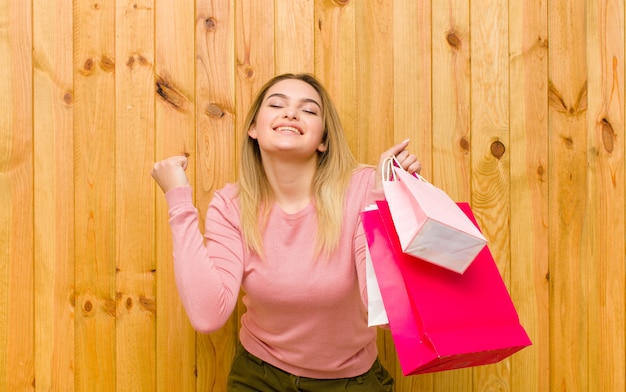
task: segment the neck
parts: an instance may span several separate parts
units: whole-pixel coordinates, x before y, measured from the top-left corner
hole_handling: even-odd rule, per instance
[[[315,173],[317,165],[316,159],[314,159],[303,162],[278,161],[270,159],[264,159],[263,164],[266,175],[273,191],[276,203],[287,212],[296,212],[307,206],[310,203],[312,194],[312,183]]]

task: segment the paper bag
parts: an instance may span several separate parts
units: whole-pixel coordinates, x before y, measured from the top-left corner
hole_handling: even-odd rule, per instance
[[[485,237],[456,204],[444,191],[436,187],[417,174],[412,175],[400,167],[394,165],[395,158],[390,158],[385,163],[383,177],[383,187],[385,198],[388,203],[394,226],[404,252],[461,274],[466,270],[478,254],[487,244]]]
[[[403,252],[393,224],[387,202],[377,202],[379,209],[360,213],[373,264],[389,321],[389,325],[404,376],[495,363],[530,345],[530,339],[521,325],[515,308],[488,248],[484,247],[463,275],[442,268]],[[467,204],[460,203],[461,210],[473,220],[473,216]]]

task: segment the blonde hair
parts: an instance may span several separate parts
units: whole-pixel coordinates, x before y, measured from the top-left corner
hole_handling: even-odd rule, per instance
[[[320,94],[324,129],[322,142],[327,146],[324,152],[318,152],[317,169],[312,182],[312,186],[318,220],[318,229],[316,241],[316,249],[318,253],[323,251],[329,254],[337,245],[340,237],[343,215],[345,194],[351,175],[358,164],[349,147],[336,109],[324,87],[312,74],[282,74],[271,79],[260,89],[250,107],[243,127],[242,159],[239,178],[239,193],[241,213],[241,225],[245,241],[249,249],[263,256],[263,247],[262,236],[273,201],[273,193],[263,167],[260,149],[257,140],[250,137],[247,132],[254,123],[267,91],[274,85],[282,80],[293,79],[304,81],[313,87]]]

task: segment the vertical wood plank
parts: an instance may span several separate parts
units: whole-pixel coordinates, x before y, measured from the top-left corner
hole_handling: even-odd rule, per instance
[[[433,130],[432,135],[432,150],[433,157],[431,182],[445,190],[453,199],[469,201],[470,195],[470,75],[470,51],[469,0],[450,0],[445,2],[432,3],[432,68],[437,71],[432,73],[433,96],[432,111]]]
[[[625,349],[614,349],[624,347],[626,282],[625,260],[624,203],[624,53],[624,2],[615,0],[587,1],[587,63],[588,87],[587,144],[588,197],[585,208],[584,231],[584,257],[589,303],[587,314],[588,326],[588,390],[617,391],[626,390]]]
[[[115,4],[111,1],[94,2],[85,0],[76,0],[74,4],[74,81],[75,85],[74,126],[74,145],[75,255],[76,259],[75,274],[76,298],[75,329],[76,371],[75,388],[79,391],[115,391],[116,380],[115,331],[116,310],[115,293],[115,216],[115,133]]]
[[[355,12],[355,2],[338,2],[330,0],[315,0],[315,58],[314,63],[316,75],[324,85],[336,106],[350,146],[355,152],[358,142],[358,132],[356,128],[356,80],[354,56],[348,56],[347,53],[355,53],[356,47]]]
[[[0,390],[34,390],[34,312],[33,225],[33,105],[31,97],[32,91],[32,2],[0,1],[0,48],[3,54],[0,64],[0,72],[6,93],[0,99],[3,116],[0,126],[0,179],[0,201],[3,207],[0,213],[0,320],[0,345],[2,352],[0,363]]]
[[[511,358],[511,391],[538,391],[549,390],[549,314],[548,247],[549,229],[547,225],[548,217],[548,141],[549,135],[547,107],[548,76],[547,3],[542,0],[528,2],[524,1],[509,1],[509,26],[511,62],[510,67],[510,116],[511,120],[510,151],[511,193],[510,197],[511,211],[511,295],[520,317],[520,321],[530,336],[533,346],[523,350]]]
[[[432,2],[432,98],[432,182],[447,192],[455,201],[470,201],[470,63],[470,5],[468,0],[450,0],[443,2]],[[468,369],[462,369],[434,375],[434,391],[472,391],[472,371]]]
[[[432,43],[431,30],[432,26],[431,17],[431,2],[421,0],[413,2],[395,2],[393,11],[394,61],[394,82],[393,86],[394,102],[394,135],[395,143],[410,137],[409,150],[416,155],[422,164],[422,175],[430,179],[432,175],[432,154],[431,150],[432,142],[431,49]],[[399,363],[396,357],[396,368],[395,375],[397,391],[433,391],[433,374],[410,377],[403,377]],[[394,349],[393,342],[390,338],[387,343],[390,350]]]
[[[235,180],[237,165],[235,161],[237,140],[235,129],[235,76],[234,71],[235,9],[233,0],[214,0],[197,4],[196,29],[196,119],[197,134],[196,201],[203,221],[214,191]],[[222,329],[210,335],[198,335],[198,390],[225,391],[226,381],[237,341],[238,315],[236,311]]]
[[[275,69],[277,74],[288,73],[300,73],[305,72],[310,73],[314,73],[314,0],[275,0],[275,18],[276,22],[275,27]]]
[[[155,390],[155,328],[155,315],[154,250],[151,246],[154,233],[154,210],[151,206],[153,181],[147,174],[152,166],[154,151],[154,0],[127,1],[119,0],[115,2],[116,10],[116,123],[115,173],[116,185],[116,301],[117,308],[116,335],[116,390],[151,391]]]
[[[490,0],[471,4],[471,22],[470,20],[472,42],[471,53],[472,62],[471,117],[471,160],[472,164],[471,183],[471,201],[473,210],[485,236],[489,241],[489,247],[506,285],[510,288],[510,178],[509,105],[509,65],[508,4],[497,0]],[[474,387],[478,390],[488,390],[505,385],[508,389],[511,383],[510,358],[499,363],[474,369]]]
[[[195,126],[195,1],[174,2],[169,0],[155,0],[155,57],[156,77],[155,86],[156,96],[155,145],[156,155],[155,160],[160,160],[170,156],[189,154],[190,158],[187,173],[190,183],[195,184],[195,161],[196,157]],[[177,292],[173,268],[173,256],[171,230],[168,222],[167,205],[164,195],[159,188],[156,193],[156,228],[155,245],[157,278],[156,285],[157,310],[156,317],[156,388],[157,392],[182,391],[196,391],[196,374],[195,334],[188,320]]]
[[[589,275],[586,244],[588,240],[583,233],[587,201],[588,184],[587,171],[587,140],[586,123],[587,109],[586,24],[585,1],[548,1],[549,29],[549,125],[550,129],[549,174],[549,214],[550,240],[549,244],[550,302],[550,390],[589,391],[588,368],[588,324],[587,314],[589,301],[586,289]]]
[[[371,164],[377,164],[381,153],[392,146],[394,141],[394,134],[393,109],[394,105],[393,82],[394,78],[393,69],[393,3],[381,0],[375,0],[364,2],[356,2],[356,20],[355,24],[356,38],[355,58],[356,66],[356,89],[357,93],[355,102],[357,106],[356,133],[358,144],[354,147],[357,160]]]
[[[67,2],[36,0],[33,4],[33,40],[34,56],[33,79],[34,129],[34,208],[35,306],[35,362],[36,386],[38,390],[53,390],[74,391],[74,260],[73,191],[74,187],[73,134],[73,71],[72,64],[73,42],[72,38],[73,20],[72,4]]]
[[[352,148],[358,161],[370,164],[377,164],[381,153],[393,145],[394,139],[394,104],[393,83],[394,79],[393,58],[393,3],[381,1],[371,1],[367,2],[358,2],[355,9],[356,53],[355,57],[356,75],[356,98],[355,102],[357,109],[355,140],[357,144]],[[378,329],[378,343],[379,357],[384,366],[393,374],[399,374],[396,370],[396,354],[391,335],[388,330]]]

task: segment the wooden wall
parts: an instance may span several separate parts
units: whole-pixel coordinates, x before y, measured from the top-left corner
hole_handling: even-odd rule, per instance
[[[223,391],[237,332],[236,316],[222,331],[206,337],[193,332],[179,303],[173,279],[166,207],[149,174],[153,161],[174,154],[189,153],[197,203],[203,213],[213,191],[236,178],[240,126],[252,95],[270,76],[287,71],[316,73],[326,84],[341,112],[351,146],[359,160],[373,164],[385,148],[407,137],[423,164],[423,174],[457,200],[470,200],[534,346],[496,365],[406,378],[401,376],[389,334],[380,332],[381,358],[397,378],[398,391],[624,391],[626,387],[625,301],[624,52],[624,0],[403,0],[23,0],[0,0],[0,111],[0,391]]]

